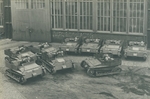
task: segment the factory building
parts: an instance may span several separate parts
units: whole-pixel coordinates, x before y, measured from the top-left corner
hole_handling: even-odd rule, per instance
[[[111,39],[122,39],[126,41],[129,40],[142,40],[147,42],[148,49],[150,46],[150,1],[148,0],[6,0],[10,1],[11,15],[11,22],[12,28],[9,28],[11,32],[7,32],[6,35],[11,35],[12,39],[18,40],[35,41],[47,41],[60,42],[66,37],[85,36],[90,38]]]

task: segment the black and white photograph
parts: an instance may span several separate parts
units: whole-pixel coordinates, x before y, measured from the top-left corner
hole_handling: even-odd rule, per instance
[[[0,99],[150,99],[150,0],[0,0]]]

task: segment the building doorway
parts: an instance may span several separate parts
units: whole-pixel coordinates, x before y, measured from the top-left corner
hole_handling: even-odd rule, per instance
[[[12,36],[12,29],[11,16],[11,1],[9,0],[3,0],[3,6],[4,4],[3,8],[4,6],[4,28],[5,36],[6,38],[10,38],[11,40]]]

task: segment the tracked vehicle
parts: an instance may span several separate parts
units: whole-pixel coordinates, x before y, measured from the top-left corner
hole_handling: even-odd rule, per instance
[[[53,58],[57,53],[58,49],[55,48],[50,45],[52,44],[50,44],[46,42],[47,43],[42,43],[34,46],[30,46],[29,49],[34,53],[39,55],[43,57],[47,57],[44,55],[49,55],[47,56]]]
[[[103,57],[88,58],[82,61],[81,63],[81,67],[85,69],[86,70],[88,75],[94,77],[104,76],[118,74],[121,72],[121,68],[117,67],[120,65],[121,65],[121,59],[117,58],[113,58],[109,57],[106,53],[107,56],[105,56],[102,58]]]
[[[4,50],[4,54],[10,57],[17,57],[17,55],[20,55],[18,54],[23,53],[29,51],[28,47],[23,45],[9,49]]]
[[[141,41],[128,41],[128,46],[127,47],[124,51],[124,56],[125,58],[130,57],[140,57],[144,59],[145,60],[146,60],[148,55],[147,54],[147,46],[145,42]]]
[[[124,41],[120,40],[105,40],[103,45],[100,50],[100,53],[106,54],[110,54],[119,56],[120,57],[122,55],[123,51],[123,47]]]
[[[10,56],[12,57],[6,56],[5,59],[5,64],[8,69],[6,69],[6,75],[11,78],[20,83],[23,84],[27,81],[27,79],[37,76],[44,76],[46,72],[45,68],[44,67],[37,64],[36,64],[35,60],[36,62],[37,56],[35,54],[30,51],[29,51],[22,53],[17,55],[17,56],[14,57]]]
[[[66,69],[72,68],[72,70],[75,66],[71,60],[69,59],[64,58],[64,50],[63,52],[60,48],[59,50],[51,46],[50,44],[46,43],[41,43],[43,44],[39,44],[38,46],[30,46],[31,51],[34,53],[38,54],[38,58],[37,63],[40,65],[44,66],[47,71],[52,74],[54,74],[56,71]]]
[[[79,38],[77,37],[73,38],[66,38],[64,43],[60,46],[61,47],[59,48],[65,52],[73,52],[78,53],[79,49],[79,47],[82,45],[78,42]]]
[[[48,72],[52,74],[57,73],[55,72],[59,70],[70,69],[74,69],[75,68],[75,64],[71,61],[73,60],[67,59],[68,58],[64,57],[64,55],[63,51],[59,51],[56,53],[58,54],[53,57],[47,53],[41,53],[41,54],[38,60],[39,60],[38,63],[45,67]]]
[[[103,42],[103,40],[99,39],[85,39],[85,42],[80,46],[79,51],[81,53],[95,53],[93,54],[98,53],[99,53],[101,47]]]

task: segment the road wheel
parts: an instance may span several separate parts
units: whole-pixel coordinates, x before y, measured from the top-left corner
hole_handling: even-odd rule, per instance
[[[87,69],[85,68],[86,62],[84,61],[82,61],[80,65],[81,65],[82,68]]]
[[[72,69],[73,71],[76,67],[76,66],[73,62],[72,64]]]
[[[144,61],[146,61],[147,57],[143,57]]]
[[[34,61],[37,63],[35,64],[42,65],[42,62],[38,60]]]
[[[8,70],[5,70],[5,73],[8,77],[9,73]]]
[[[112,70],[112,74],[115,73],[113,74],[118,74],[123,70],[121,68],[117,67]]]
[[[91,69],[88,69],[87,72],[88,75],[92,77],[96,76],[95,75],[95,71]]]
[[[42,69],[42,74],[40,75],[41,77],[45,76],[46,72],[46,70]]]
[[[56,72],[55,68],[52,69],[52,74],[55,74]]]
[[[127,55],[125,54],[124,53],[124,58],[127,59]]]
[[[83,67],[84,61],[82,61],[80,65],[82,67]]]
[[[25,84],[27,80],[26,77],[25,79],[23,75],[20,79],[20,83],[23,84]]]
[[[78,53],[81,54],[81,49],[79,47]]]
[[[121,53],[117,56],[120,58],[122,58],[122,53]]]

